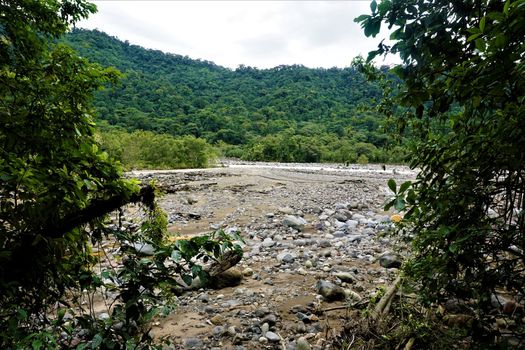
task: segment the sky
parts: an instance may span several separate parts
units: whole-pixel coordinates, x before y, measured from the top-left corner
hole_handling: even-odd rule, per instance
[[[313,68],[348,67],[355,56],[360,54],[365,57],[369,51],[376,49],[379,41],[387,36],[383,31],[375,38],[366,38],[361,28],[352,20],[357,16],[370,13],[369,1],[247,1],[109,1],[92,1],[98,6],[98,12],[76,25],[81,28],[98,29],[118,38],[148,48],[214,62],[219,65],[233,69],[241,65],[263,68],[270,68],[281,65],[299,64]],[[375,60],[380,64],[398,63],[398,58],[391,58]]]

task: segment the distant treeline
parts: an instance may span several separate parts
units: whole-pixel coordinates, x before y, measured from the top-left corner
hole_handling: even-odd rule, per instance
[[[226,155],[252,160],[307,162],[328,161],[353,162],[388,162],[401,160],[404,148],[393,143],[382,129],[384,120],[372,110],[382,94],[376,84],[367,82],[363,75],[354,68],[311,69],[299,65],[260,69],[243,66],[233,70],[218,66],[211,62],[150,50],[118,40],[99,31],[75,29],[65,39],[79,54],[104,66],[114,66],[123,73],[119,84],[96,93],[94,103],[100,121],[104,121],[104,131],[116,126],[128,132],[139,130],[172,136],[176,138],[193,136],[219,148]],[[161,143],[166,142],[167,136],[160,136]]]

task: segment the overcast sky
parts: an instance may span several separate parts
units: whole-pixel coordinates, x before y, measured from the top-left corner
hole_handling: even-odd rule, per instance
[[[367,52],[376,48],[384,33],[375,38],[366,38],[361,29],[353,20],[358,15],[370,12],[369,1],[156,1],[92,1],[98,6],[98,13],[79,23],[79,27],[92,29],[96,28],[120,39],[145,47],[215,62],[219,65],[235,69],[241,64],[261,68],[269,68],[285,64],[300,64],[310,67],[347,67],[355,56],[360,54],[366,57]],[[390,58],[385,61],[381,59],[377,63],[392,63],[396,58]]]

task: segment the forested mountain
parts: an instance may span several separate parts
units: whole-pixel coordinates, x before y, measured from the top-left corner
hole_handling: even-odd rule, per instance
[[[361,161],[393,161],[392,155],[380,150],[389,140],[380,129],[381,121],[370,108],[380,96],[380,90],[353,68],[310,69],[299,65],[260,69],[243,66],[233,70],[219,66],[214,63],[148,49],[122,41],[96,30],[74,29],[65,39],[80,55],[104,66],[114,66],[124,74],[119,85],[97,93],[94,103],[100,118],[112,126],[120,126],[128,131],[143,130],[179,136],[190,135],[206,139],[210,143],[219,145],[226,154],[257,160],[300,161],[357,161],[361,155]]]

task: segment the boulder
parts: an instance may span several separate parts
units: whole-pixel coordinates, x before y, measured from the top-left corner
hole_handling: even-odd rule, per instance
[[[316,289],[317,293],[321,295],[328,301],[333,301],[344,300],[346,296],[344,289],[338,286],[331,282],[324,280],[319,280],[316,285]]]
[[[307,223],[306,220],[300,217],[295,216],[291,215],[286,215],[283,220],[283,225],[293,228],[299,231],[302,231]]]
[[[395,253],[385,253],[379,257],[379,262],[380,266],[387,268],[400,268],[402,263],[402,260],[400,255]]]

